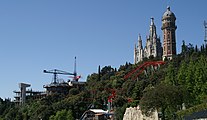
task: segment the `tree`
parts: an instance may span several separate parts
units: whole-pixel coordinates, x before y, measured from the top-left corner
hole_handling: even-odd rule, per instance
[[[147,115],[148,115],[155,110],[161,111],[162,113],[162,117],[163,119],[167,118],[164,116],[172,117],[172,116],[180,107],[178,109],[178,106],[181,106],[183,102],[183,98],[184,96],[182,91],[179,87],[170,85],[163,84],[159,84],[158,86],[148,88],[144,94],[140,102],[141,110]],[[166,115],[164,114],[167,113]]]
[[[178,85],[178,82],[176,78],[177,73],[175,72],[177,71],[174,64],[172,63],[174,62],[171,62],[168,67],[167,70],[165,78],[165,82],[168,84],[173,85]]]
[[[207,56],[207,44],[205,44],[205,53]]]
[[[200,48],[201,52],[204,52],[204,49],[202,44]]]
[[[14,108],[9,108],[11,109],[7,109],[8,111],[6,115],[5,114],[5,119],[8,120],[14,120],[18,114],[18,109]]]
[[[6,117],[9,118],[14,118],[16,114],[15,111],[17,112],[15,107],[14,102],[11,102],[11,99],[4,99],[4,100],[0,98],[0,118],[2,116],[6,118]]]
[[[133,93],[132,94],[132,98],[135,99],[140,99],[143,94],[143,92],[146,86],[147,87],[149,84],[149,82],[144,80],[140,81],[137,81],[135,84],[135,86],[132,91]]]
[[[72,95],[77,95],[79,93],[79,89],[77,88],[72,88],[69,90],[69,94]]]
[[[194,49],[193,44],[189,43],[187,47],[187,50],[190,55],[194,52]]]
[[[194,94],[198,97],[196,97],[198,102],[200,103],[205,98],[207,94],[207,81],[206,83],[207,75],[207,66],[206,62],[207,62],[206,58],[203,56],[202,55],[198,61],[197,61],[195,65],[194,77],[195,81],[193,93],[194,91]]]
[[[65,108],[64,110],[59,111],[55,114],[57,115],[54,115],[50,116],[49,120],[74,120],[74,118],[71,110],[68,110],[68,112]]]
[[[181,64],[179,68],[177,76],[178,84],[181,85],[185,85],[186,81],[186,76],[187,72],[186,74],[187,68],[187,64],[185,60],[181,63]]]
[[[194,98],[194,100],[192,100],[192,104],[195,104],[196,100],[195,102],[195,95],[193,91],[194,91],[195,80],[194,76],[195,78],[194,74],[195,70],[195,61],[193,61],[192,58],[188,64],[188,66],[186,70],[186,79],[185,77],[186,82],[185,86],[188,91],[189,91],[190,95],[189,97],[192,98]]]
[[[127,107],[127,104],[126,104],[121,107],[117,107],[115,111],[115,115],[117,120],[123,120],[124,114]]]
[[[100,69],[100,65],[99,64],[98,71],[98,81],[100,81],[101,73]]]
[[[115,74],[115,73],[114,69],[110,66],[104,66],[106,67],[102,68],[101,73],[101,80],[109,80],[111,76],[114,76]]]
[[[196,44],[195,48],[195,52],[198,52],[198,48]]]
[[[184,54],[185,55],[187,51],[187,46],[185,45],[185,41],[183,39],[182,43],[183,43],[181,47],[182,49],[181,54]]]

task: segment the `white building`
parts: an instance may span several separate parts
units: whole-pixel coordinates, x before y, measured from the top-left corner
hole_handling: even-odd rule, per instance
[[[134,57],[134,62],[135,64],[143,60],[143,58],[149,58],[150,56],[157,57],[161,58],[162,56],[162,48],[160,40],[160,37],[157,37],[156,28],[155,24],[154,23],[154,18],[151,18],[151,22],[150,27],[149,34],[146,39],[146,46],[144,47],[142,46],[142,42],[141,35],[139,35],[138,40],[138,45],[135,44]]]

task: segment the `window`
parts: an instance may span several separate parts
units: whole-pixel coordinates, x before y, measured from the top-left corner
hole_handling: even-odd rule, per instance
[[[170,45],[168,43],[168,50],[170,50]]]
[[[168,39],[170,39],[170,35],[168,33],[167,38]]]

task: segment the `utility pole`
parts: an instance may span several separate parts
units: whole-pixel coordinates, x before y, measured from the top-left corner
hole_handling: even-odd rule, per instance
[[[205,32],[204,41],[207,46],[207,23],[204,19],[204,24]]]

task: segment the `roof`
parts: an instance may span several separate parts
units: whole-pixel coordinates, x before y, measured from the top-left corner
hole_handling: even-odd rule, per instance
[[[174,14],[170,9],[170,6],[168,6],[166,11],[163,15],[163,18],[167,17],[171,17],[176,18]]]
[[[68,84],[64,82],[65,83],[50,83],[52,84],[43,85],[44,88],[57,87],[68,87]]]
[[[201,111],[193,113],[190,115],[184,117],[185,120],[189,120],[201,118],[207,118],[207,110],[202,110],[204,111]]]
[[[105,111],[101,109],[91,109],[88,111],[91,111],[95,113],[108,113],[108,111]]]

